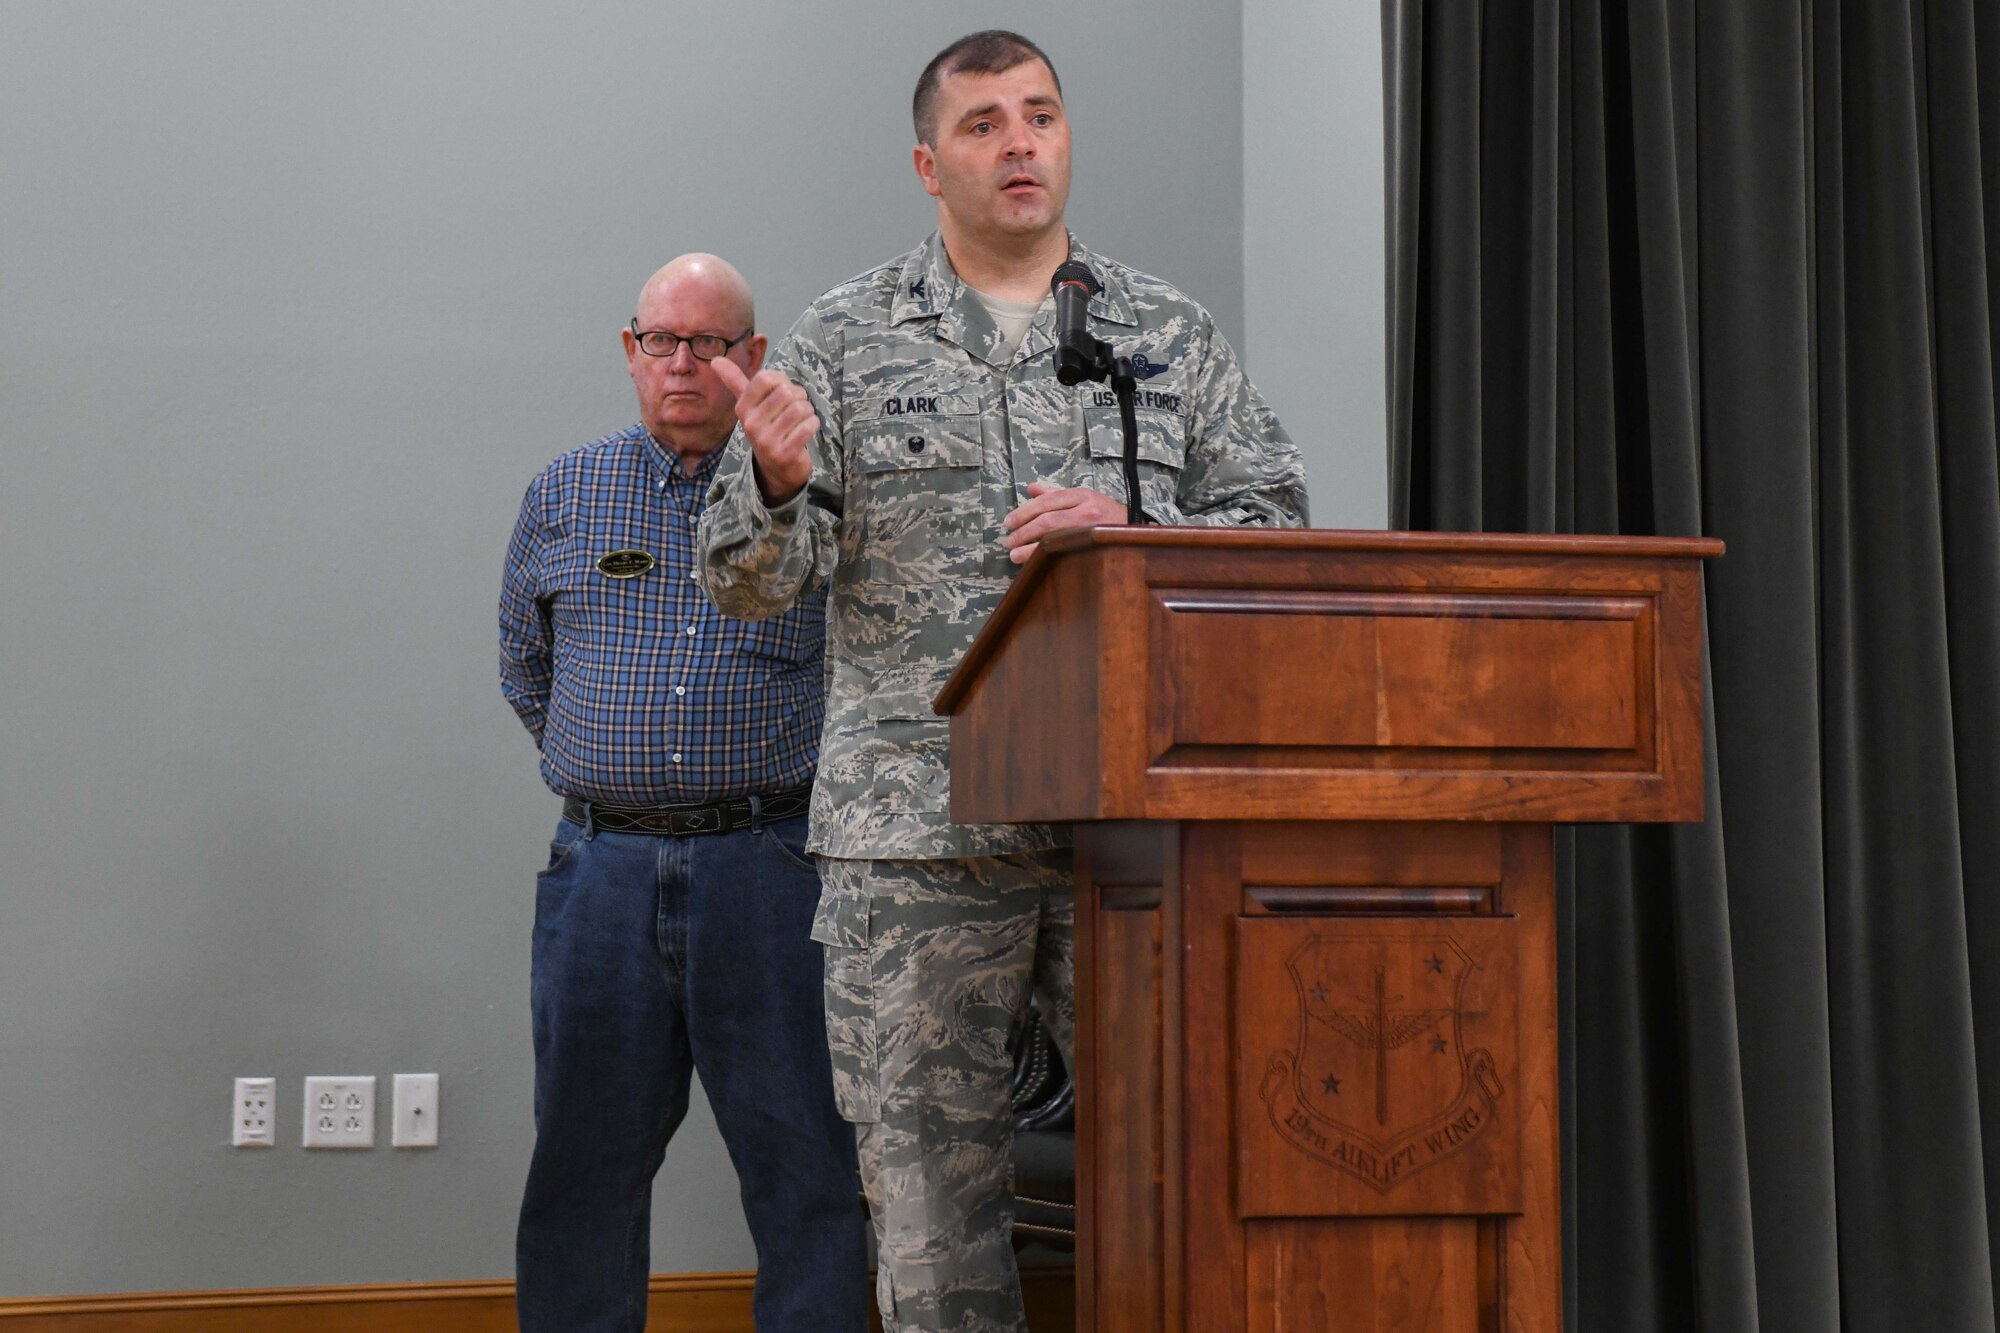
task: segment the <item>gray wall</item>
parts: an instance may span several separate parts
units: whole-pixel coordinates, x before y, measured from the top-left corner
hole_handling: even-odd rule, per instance
[[[529,741],[497,694],[493,613],[500,555],[525,483],[551,455],[634,417],[615,335],[645,274],[678,250],[720,249],[749,273],[774,332],[819,290],[916,242],[932,214],[908,167],[907,85],[938,45],[993,18],[989,7],[921,0],[850,6],[593,3],[572,14],[532,3],[72,3],[0,6],[0,872],[0,1295],[507,1275],[514,1204],[530,1140],[526,954],[533,880],[554,814]],[[1245,166],[1244,9],[1194,0],[1082,9],[1049,1],[1017,5],[1004,19],[1051,45],[1078,129],[1073,224],[1090,244],[1177,281],[1241,343],[1245,316]],[[433,1152],[372,1153],[306,1153],[298,1147],[301,1076],[440,1071],[443,1147]],[[659,1178],[653,1265],[660,1271],[747,1268],[752,1258],[718,1137],[698,1104]],[[280,1079],[279,1148],[240,1152],[226,1146],[230,1078],[245,1073]],[[1310,373],[1265,386],[1282,414],[1305,402]]]
[[[1382,528],[1387,521],[1382,43],[1379,0],[1243,0],[1243,110],[1245,362],[1305,452],[1314,527]]]

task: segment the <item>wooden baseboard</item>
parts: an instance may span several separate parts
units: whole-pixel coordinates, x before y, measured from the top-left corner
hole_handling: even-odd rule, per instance
[[[516,1330],[513,1281],[495,1280],[111,1295],[0,1301],[0,1329],[6,1333],[416,1333],[512,1333]],[[653,1275],[648,1302],[650,1328],[689,1333],[751,1333],[751,1272]]]
[[[513,1282],[494,1280],[79,1296],[0,1300],[0,1333],[514,1333]],[[655,1274],[649,1283],[649,1329],[656,1333],[752,1333],[752,1272]],[[1074,1274],[1062,1268],[1027,1268],[1021,1277],[1034,1333],[1073,1333]]]

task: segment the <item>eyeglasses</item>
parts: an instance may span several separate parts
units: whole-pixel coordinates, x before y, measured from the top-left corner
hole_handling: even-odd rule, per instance
[[[630,328],[641,350],[649,356],[665,358],[675,355],[682,343],[687,343],[693,356],[698,360],[711,361],[751,336],[754,330],[747,330],[736,338],[726,339],[718,335],[702,334],[685,337],[665,330],[640,331],[635,318],[631,322]]]

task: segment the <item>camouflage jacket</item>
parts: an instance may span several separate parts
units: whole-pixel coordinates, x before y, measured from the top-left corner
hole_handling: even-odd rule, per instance
[[[834,857],[931,858],[993,855],[1061,846],[1060,833],[1046,826],[956,826],[948,818],[948,724],[930,703],[1017,572],[1002,544],[1004,515],[1027,501],[1030,481],[1089,487],[1123,501],[1122,434],[1115,399],[1103,386],[1062,387],[1053,375],[1053,304],[1046,302],[1012,356],[994,361],[1002,337],[978,297],[959,280],[936,233],[920,249],[831,290],[802,314],[772,362],[806,390],[821,420],[808,488],[774,509],[762,503],[740,428],[717,474],[699,530],[702,584],[725,614],[752,619],[783,611],[804,591],[830,582],[827,711],[812,813],[812,850]],[[1307,520],[1304,472],[1297,450],[1248,380],[1206,311],[1170,286],[1072,244],[1072,256],[1089,264],[1104,285],[1089,307],[1092,332],[1131,358],[1139,377],[1140,486],[1147,511],[1162,524],[1300,526]]]

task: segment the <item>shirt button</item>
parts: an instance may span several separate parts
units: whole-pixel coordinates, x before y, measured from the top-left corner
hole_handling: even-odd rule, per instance
[[[672,753],[672,762],[677,764],[682,762],[682,755],[678,752]]]
[[[676,686],[674,689],[676,696],[685,696],[686,691],[684,686]]]
[[[685,633],[691,636],[696,633],[696,626],[691,624],[685,627]]]

